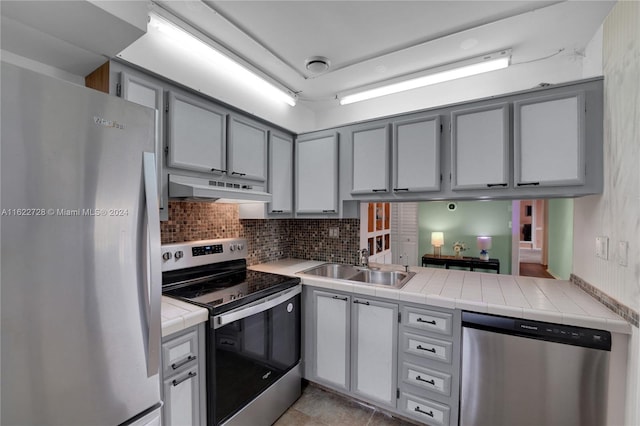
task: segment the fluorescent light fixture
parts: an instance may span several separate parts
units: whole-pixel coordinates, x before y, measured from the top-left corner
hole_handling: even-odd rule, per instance
[[[486,55],[412,74],[355,90],[348,93],[338,94],[340,104],[344,105],[426,86],[496,70],[508,67],[510,63],[511,50],[510,49]]]
[[[229,75],[237,79],[241,79],[243,83],[261,94],[280,100],[292,106],[296,106],[296,98],[288,91],[282,89],[228,56],[221,52],[213,46],[195,35],[156,13],[150,13],[148,28],[155,30],[165,35],[181,45],[187,50],[202,55],[218,70],[222,70]]]

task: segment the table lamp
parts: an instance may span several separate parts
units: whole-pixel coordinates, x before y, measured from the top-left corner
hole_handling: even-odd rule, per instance
[[[488,250],[492,248],[492,237],[488,236],[477,236],[477,246],[480,250],[480,254],[479,256],[480,260],[485,260],[485,261],[489,260],[489,254]]]
[[[433,245],[434,249],[434,256],[441,256],[441,246],[444,245],[444,239],[443,232],[436,231],[431,233],[431,244]]]

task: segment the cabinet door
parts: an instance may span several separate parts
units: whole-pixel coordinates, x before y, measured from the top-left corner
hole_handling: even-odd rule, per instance
[[[385,124],[379,124],[372,127],[370,126],[352,131],[352,147],[353,151],[352,170],[353,175],[352,194],[381,193],[389,193],[389,137],[388,126]]]
[[[516,186],[549,186],[580,185],[584,184],[585,172],[584,146],[585,142],[584,130],[585,103],[583,93],[571,93],[553,96],[529,99],[514,103],[514,152],[515,156],[514,169]]]
[[[330,135],[315,137],[296,141],[296,213],[328,213],[333,214],[338,213],[338,135],[334,133]]]
[[[163,410],[163,424],[167,426],[200,425],[199,390],[199,367],[195,364],[183,372],[172,377],[164,381],[164,394],[165,404]]]
[[[440,187],[440,118],[436,116],[397,122],[393,124],[393,156],[394,170],[393,191],[398,194],[409,192],[419,192],[438,191]]]
[[[268,212],[273,214],[282,213],[288,213],[292,212],[293,195],[293,138],[279,134],[272,131],[269,136],[269,152],[268,157],[269,161],[268,172],[268,190],[272,195],[272,202],[268,204]]]
[[[334,387],[348,391],[349,385],[350,328],[350,297],[326,292],[314,291],[313,296],[315,312],[315,340],[314,344],[315,366],[313,374],[318,380]]]
[[[164,180],[162,171],[164,162],[163,135],[164,123],[163,125],[164,105],[163,87],[159,85],[140,77],[126,72],[121,72],[121,79],[122,97],[127,100],[156,110],[155,152],[156,156],[156,168],[157,172],[159,200],[161,220],[168,220],[168,210],[167,199],[164,195],[166,185],[163,185]]]
[[[267,138],[268,132],[266,128],[252,121],[236,116],[230,116],[228,128],[228,175],[232,177],[239,177],[263,182],[266,181],[267,163]]]
[[[351,370],[352,382],[351,389],[354,393],[375,401],[386,406],[396,407],[397,363],[397,351],[398,305],[365,299],[354,295],[352,306],[352,341]]]
[[[168,118],[168,137],[169,153],[168,164],[172,167],[218,174],[226,173],[226,115],[224,111],[207,102],[180,94],[170,92],[168,96],[169,107]]]
[[[469,189],[479,189],[509,187],[509,105],[504,103],[476,108],[454,111],[451,114],[452,127],[451,132],[452,139],[451,150],[452,190]]]

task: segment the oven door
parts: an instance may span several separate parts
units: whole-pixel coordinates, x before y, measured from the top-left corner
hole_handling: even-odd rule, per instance
[[[214,348],[210,351],[215,354],[213,358],[213,385],[209,389],[214,389],[213,414],[216,425],[221,424],[240,410],[300,362],[301,285],[298,285],[260,300],[214,317],[211,343]]]

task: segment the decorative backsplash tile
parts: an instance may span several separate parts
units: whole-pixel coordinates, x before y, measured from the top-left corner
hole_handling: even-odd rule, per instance
[[[239,219],[238,205],[177,201],[169,201],[169,220],[161,223],[161,240],[163,244],[169,243],[209,239],[242,237],[247,239],[248,251],[247,264],[253,265],[291,257],[294,258],[354,264],[357,260],[357,251],[359,247],[359,219],[294,219],[275,219],[259,220]],[[339,228],[339,238],[329,238],[329,228]]]
[[[595,298],[615,313],[636,327],[639,327],[639,322],[640,318],[639,313],[608,295],[596,287],[573,274],[570,275],[570,281]]]

